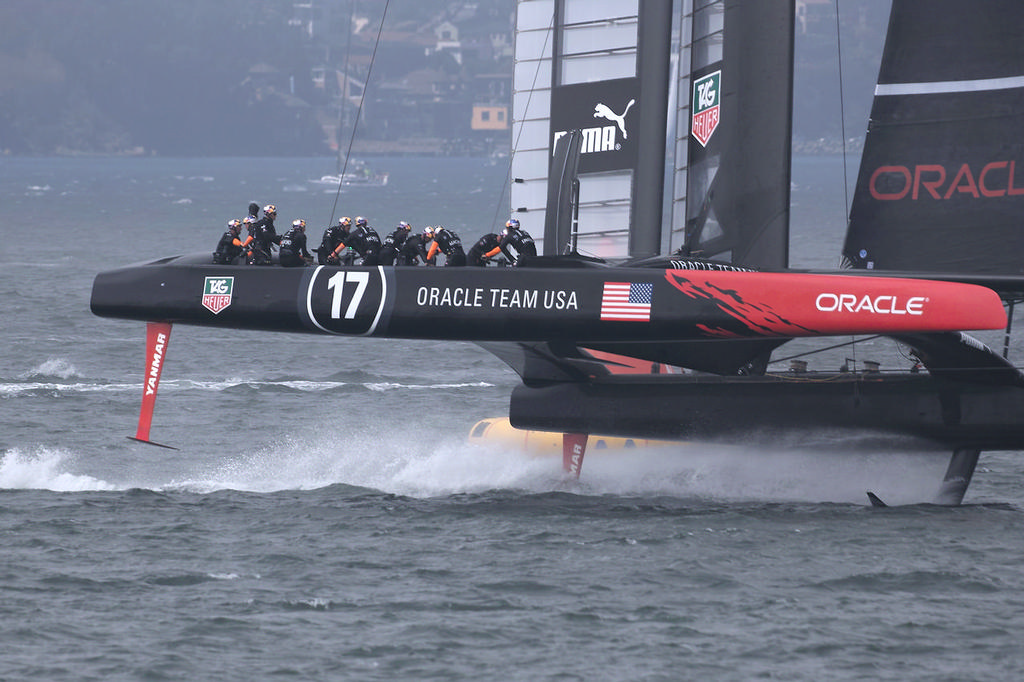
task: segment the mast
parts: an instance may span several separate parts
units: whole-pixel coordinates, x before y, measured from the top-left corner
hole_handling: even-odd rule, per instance
[[[669,100],[669,78],[672,26],[672,3],[658,0],[641,0],[638,19],[639,51],[638,55],[639,93],[644,105],[641,109],[638,128],[638,158],[632,195],[629,255],[635,259],[658,255],[662,246],[666,137]]]
[[[676,141],[687,150],[686,178],[682,195],[676,190],[673,230],[685,229],[684,253],[705,258],[725,259],[735,265],[777,270],[788,266],[788,245],[792,114],[792,84],[795,9],[793,2],[744,2],[740,0],[694,0],[690,66],[687,87],[680,86],[680,121],[690,122],[685,137]]]

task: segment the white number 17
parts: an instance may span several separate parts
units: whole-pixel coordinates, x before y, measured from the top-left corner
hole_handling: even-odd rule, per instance
[[[344,285],[348,282],[356,285],[356,289],[345,311],[345,319],[354,319],[360,302],[368,284],[370,272],[351,272],[339,271],[328,280],[328,288],[333,290],[331,313],[332,319],[339,319],[341,315],[341,309]]]

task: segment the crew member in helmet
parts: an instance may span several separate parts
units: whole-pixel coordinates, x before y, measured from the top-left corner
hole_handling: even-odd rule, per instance
[[[423,232],[410,233],[405,240],[400,250],[396,259],[396,264],[406,266],[416,266],[420,260],[427,264],[427,245],[433,240],[433,231],[431,227],[427,227]]]
[[[244,260],[248,261],[251,249],[250,245],[254,239],[253,230],[253,226],[259,219],[260,205],[255,202],[250,202],[247,215],[242,221],[242,226],[246,231],[246,237],[243,238],[243,256]]]
[[[343,244],[343,240],[347,235],[352,223],[351,218],[346,216],[339,219],[337,224],[328,226],[323,234],[322,241],[320,247],[316,250],[318,263],[322,265],[327,263],[332,254],[339,245]],[[340,261],[344,261],[343,257]]]
[[[242,240],[242,258],[245,263],[250,263],[252,256],[252,245],[255,239],[254,229],[257,219],[250,215],[242,220],[242,226],[246,231],[246,235]]]
[[[499,244],[500,249],[505,255],[509,262],[515,265],[521,264],[520,260],[526,257],[537,257],[536,245],[531,235],[520,227],[519,220],[512,218],[506,222],[505,228],[501,233]]]
[[[499,245],[499,236],[494,233],[487,233],[480,238],[470,249],[467,254],[468,265],[482,267],[487,265],[489,259],[501,252]]]
[[[273,204],[269,204],[263,208],[264,217],[252,224],[251,231],[253,239],[250,245],[251,249],[249,263],[255,265],[270,265],[272,248],[280,243],[281,237],[277,233],[274,223],[277,213],[276,208]]]
[[[380,252],[380,265],[394,265],[399,252],[410,234],[411,230],[411,225],[405,221],[400,221],[395,230],[384,238]]]
[[[343,238],[343,242],[336,247],[332,253],[333,261],[337,262],[340,251],[347,246],[352,248],[361,256],[363,265],[374,266],[379,264],[379,255],[382,244],[379,235],[368,224],[367,219],[359,215],[355,222],[355,226],[350,229]],[[333,262],[329,259],[328,263]]]
[[[301,219],[295,219],[292,224],[292,228],[281,237],[279,257],[280,264],[285,267],[301,267],[312,261],[312,255],[307,251],[305,230],[306,222]]]
[[[466,266],[466,256],[462,246],[461,241],[458,235],[440,225],[434,227],[433,236],[433,241],[428,252],[428,262],[432,262],[436,257],[437,252],[440,251],[444,253],[446,257],[446,266]]]
[[[222,265],[235,264],[236,259],[243,253],[243,243],[241,237],[241,221],[233,219],[227,222],[227,229],[220,239],[213,255],[213,263]]]

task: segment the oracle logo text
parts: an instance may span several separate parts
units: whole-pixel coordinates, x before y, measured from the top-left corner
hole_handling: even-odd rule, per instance
[[[839,312],[900,315],[922,315],[927,298],[918,296],[910,297],[904,300],[897,296],[885,295],[872,296],[868,295],[859,296],[854,294],[821,293],[816,298],[815,305],[818,310],[824,312]]]
[[[982,199],[1024,195],[1024,186],[1015,185],[1015,161],[992,161],[978,169],[964,163],[954,172],[947,171],[945,166],[933,164],[921,164],[911,167],[899,165],[880,166],[869,177],[869,190],[872,198],[882,201],[896,201],[907,199],[914,201],[926,199],[945,200],[966,196]]]

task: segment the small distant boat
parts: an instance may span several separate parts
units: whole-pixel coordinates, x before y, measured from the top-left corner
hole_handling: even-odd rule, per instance
[[[350,163],[343,175],[335,174],[323,175],[317,180],[311,180],[312,183],[334,186],[353,186],[380,187],[388,185],[389,173],[372,169],[369,165],[362,161],[355,161]]]

